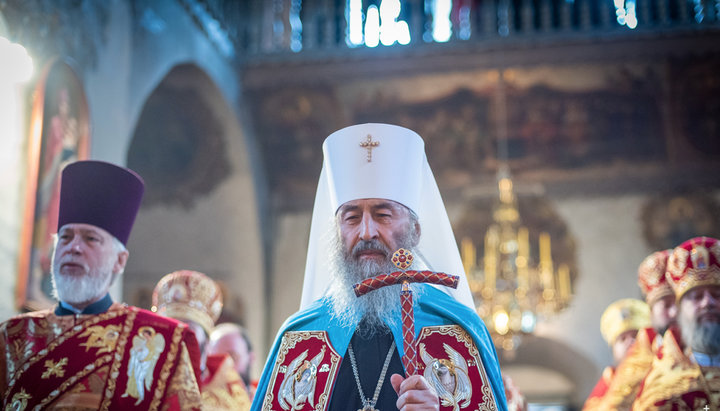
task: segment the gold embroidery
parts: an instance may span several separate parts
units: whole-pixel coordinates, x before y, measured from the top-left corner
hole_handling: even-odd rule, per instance
[[[165,347],[165,341],[164,337],[149,326],[141,326],[132,341],[133,344],[130,350],[130,359],[127,372],[128,380],[125,392],[120,396],[124,398],[129,396],[137,399],[134,405],[138,405],[145,399],[145,390],[150,390],[153,382],[153,377],[156,363]]]
[[[42,408],[56,399],[59,395],[67,390],[67,388],[72,386],[86,376],[92,373],[103,364],[111,362],[112,356],[110,355],[106,355],[99,358],[93,363],[88,365],[78,373],[65,380],[57,389],[53,390],[49,395],[40,402],[39,407]]]
[[[266,392],[262,407],[262,411],[269,411],[273,409],[274,394],[273,393],[275,385],[280,377],[278,374],[286,374],[284,378],[287,378],[287,371],[289,367],[283,364],[289,351],[293,349],[298,343],[310,339],[319,339],[323,345],[323,349],[328,348],[330,353],[329,358],[329,371],[328,378],[316,403],[313,408],[317,410],[321,410],[325,409],[330,396],[330,390],[334,381],[341,359],[339,355],[332,347],[325,331],[289,331],[284,334],[282,338],[273,370],[270,380],[271,382]],[[319,369],[324,369],[327,362],[321,365]],[[282,396],[282,390],[280,389],[278,394]]]
[[[250,408],[251,403],[247,394],[239,385],[233,385],[226,389],[219,387],[212,387],[202,392],[202,404],[206,409],[219,410],[246,410]]]
[[[667,270],[670,271],[673,276],[677,277],[681,275],[685,270],[687,266],[687,258],[690,254],[690,251],[686,250],[683,248],[677,247],[670,256],[667,263]]]
[[[28,399],[32,397],[26,393],[24,389],[21,389],[21,391],[15,394],[10,402],[6,406],[5,411],[23,411],[27,406]]]
[[[711,368],[702,368],[690,360],[682,351],[672,332],[667,332],[663,339],[662,356],[656,356],[653,360],[652,368],[645,378],[642,391],[633,404],[633,410],[658,409],[656,410],[687,409],[695,406],[695,402],[699,399],[703,401],[710,399],[710,409],[716,409],[720,404],[713,398],[713,394],[720,386],[720,378],[713,381],[707,378],[713,374],[707,372]],[[705,401],[700,405],[706,405]]]
[[[157,386],[155,390],[154,397],[150,405],[150,409],[157,409],[163,397],[163,396],[167,382],[170,378],[170,373],[171,369],[176,362],[176,358],[181,348],[181,342],[184,328],[179,326],[174,328],[171,345],[163,366],[159,375],[159,378]]]
[[[44,364],[46,369],[41,376],[42,379],[49,379],[53,375],[59,377],[63,377],[65,372],[63,368],[68,362],[68,358],[66,357],[59,360],[61,361],[56,362],[51,359],[46,360]]]
[[[94,316],[80,324],[76,325],[72,329],[49,342],[46,347],[31,355],[29,347],[25,347],[26,353],[29,357],[12,375],[8,381],[6,393],[11,391],[17,382],[29,368],[39,361],[43,360],[47,354],[54,351],[56,347],[62,344],[67,340],[74,337],[87,326],[109,319],[114,318],[124,313],[121,311],[110,311],[100,315]],[[36,322],[32,320],[28,322],[28,333],[31,335],[38,335],[45,336],[50,335],[49,328],[47,324],[47,320],[43,318],[41,321]]]
[[[197,382],[195,378],[187,348],[182,344],[180,350],[178,365],[170,379],[167,390],[166,398],[176,397],[180,408],[184,410],[189,409],[195,410],[203,408]],[[164,403],[160,409],[162,410],[169,409],[169,403]]]
[[[718,261],[720,261],[720,243],[715,242],[712,246],[711,245],[710,252],[716,257],[714,258]]]
[[[123,331],[118,341],[118,345],[115,356],[108,375],[108,379],[103,401],[100,407],[101,410],[108,410],[116,388],[117,384],[117,380],[119,376],[119,369],[122,365],[126,344],[127,346],[128,335],[132,329],[137,314],[136,310],[131,308],[127,311],[127,315],[123,327]]]
[[[85,343],[81,343],[80,346],[84,346],[86,352],[91,348],[99,348],[97,354],[109,353],[114,351],[120,334],[121,326],[119,325],[109,325],[105,327],[98,325],[87,328],[79,337],[89,337]]]
[[[476,366],[482,385],[480,391],[482,394],[483,402],[478,405],[478,411],[493,411],[497,410],[496,402],[486,373],[478,350],[471,336],[459,325],[447,325],[443,326],[433,326],[423,327],[417,339],[419,345],[425,345],[420,343],[423,339],[427,338],[433,334],[438,334],[451,337],[464,344],[469,354],[472,358],[468,361],[468,365],[472,361]],[[464,362],[463,358],[458,352],[458,357],[453,358],[446,348],[446,352],[456,367],[456,372],[459,364]],[[469,368],[463,367],[468,376],[469,379]],[[471,399],[473,390],[471,386],[469,390]],[[458,403],[462,401],[459,397],[452,396],[456,398]],[[463,407],[467,407],[468,405],[459,404]],[[450,400],[449,405],[453,403]],[[450,349],[456,353],[457,351]]]
[[[617,368],[615,373],[608,378],[608,387],[607,391],[603,397],[598,397],[596,405],[597,409],[606,409],[629,410],[638,393],[642,380],[648,372],[653,361],[654,353],[652,346],[655,342],[651,342],[647,329],[638,332],[636,341],[621,364]],[[586,403],[585,408],[590,409],[588,404]]]

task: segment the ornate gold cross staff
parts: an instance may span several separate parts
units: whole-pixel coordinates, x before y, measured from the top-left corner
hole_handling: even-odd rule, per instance
[[[453,288],[457,288],[460,277],[443,273],[428,271],[405,271],[413,263],[413,256],[409,251],[401,248],[393,254],[392,261],[401,271],[394,272],[389,274],[381,274],[364,280],[353,286],[356,296],[359,297],[369,292],[389,285],[402,284],[401,296],[403,344],[404,354],[402,359],[406,372],[406,376],[416,375],[417,369],[417,359],[414,334],[414,318],[412,292],[409,287],[409,283],[428,283],[447,286]]]

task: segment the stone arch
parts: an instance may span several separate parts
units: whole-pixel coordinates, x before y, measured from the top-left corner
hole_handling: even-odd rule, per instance
[[[221,91],[209,76],[195,64],[181,64],[172,68],[146,98],[134,129],[127,156],[127,165],[138,172],[146,180],[146,193],[128,246],[131,253],[124,280],[124,293],[126,302],[150,309],[152,288],[162,276],[175,270],[188,269],[202,272],[221,283],[227,295],[222,320],[242,323],[253,336],[265,336],[263,310],[254,307],[265,307],[263,254],[257,189],[246,136],[233,107],[225,100]],[[264,341],[254,341],[254,345],[261,346]]]
[[[503,373],[509,375],[519,389],[527,398],[529,402],[559,402],[564,403],[579,410],[600,376],[601,372],[592,360],[568,345],[558,340],[534,335],[524,336],[522,343],[513,354],[513,359],[501,355],[501,369]]]

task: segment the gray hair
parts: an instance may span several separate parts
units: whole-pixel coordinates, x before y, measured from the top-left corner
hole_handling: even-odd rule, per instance
[[[110,236],[112,237],[113,248],[116,254],[117,255],[124,252],[129,254],[129,252],[124,244],[114,236]],[[124,274],[125,266],[123,266],[119,272],[114,274],[113,273],[113,278],[111,284],[113,284],[117,277],[123,274]]]
[[[118,239],[114,235],[110,234],[111,239],[114,251],[116,255],[125,252],[129,254],[129,252],[124,244]],[[57,245],[59,239],[57,233],[52,235],[53,243],[53,249],[52,253],[53,259],[56,251]],[[125,266],[118,273],[114,273],[111,282],[111,286],[115,282],[116,278],[124,273]]]

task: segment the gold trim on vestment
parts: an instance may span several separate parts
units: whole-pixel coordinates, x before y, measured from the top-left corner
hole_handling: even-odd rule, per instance
[[[262,407],[263,411],[272,411],[272,405],[275,400],[273,392],[280,372],[287,373],[287,366],[283,365],[289,351],[294,348],[299,342],[311,339],[319,339],[323,345],[322,350],[326,346],[329,350],[330,366],[327,380],[319,396],[316,404],[314,404],[314,409],[319,410],[324,410],[330,397],[332,388],[334,384],[341,358],[333,348],[325,331],[288,331],[283,335],[266,393]],[[318,368],[318,372],[326,372],[324,365]]]
[[[48,343],[47,347],[34,354],[8,379],[6,391],[3,396],[7,398],[12,389],[23,374],[26,371],[37,362],[45,359],[45,356],[67,340],[74,337],[79,333],[83,331],[87,324],[95,324],[101,321],[114,318],[123,314],[123,312],[117,311],[109,311],[109,312],[94,316],[83,322],[74,326],[69,331],[62,334]]]
[[[103,401],[100,407],[101,410],[105,410],[109,409],[116,387],[119,374],[119,370],[122,364],[129,334],[132,329],[135,317],[137,316],[137,311],[132,309],[127,310],[118,310],[117,313],[122,313],[127,312],[127,316],[119,339],[117,343],[117,349],[114,355],[114,360],[109,371],[107,384],[105,390]]]
[[[466,359],[468,368],[474,366],[477,368],[481,382],[481,391],[483,400],[476,411],[497,411],[497,402],[495,398],[479,352],[471,336],[459,325],[443,325],[441,326],[428,326],[422,328],[416,341],[419,346],[423,339],[428,337],[433,334],[439,334],[455,338],[457,341],[463,343],[468,351],[468,353],[472,358]]]
[[[157,409],[164,396],[165,387],[170,377],[170,370],[175,363],[175,357],[177,356],[183,332],[183,327],[176,326],[173,332],[172,340],[170,348],[166,358],[163,364],[163,367],[160,373],[155,392],[154,397],[150,405],[150,409]]]

